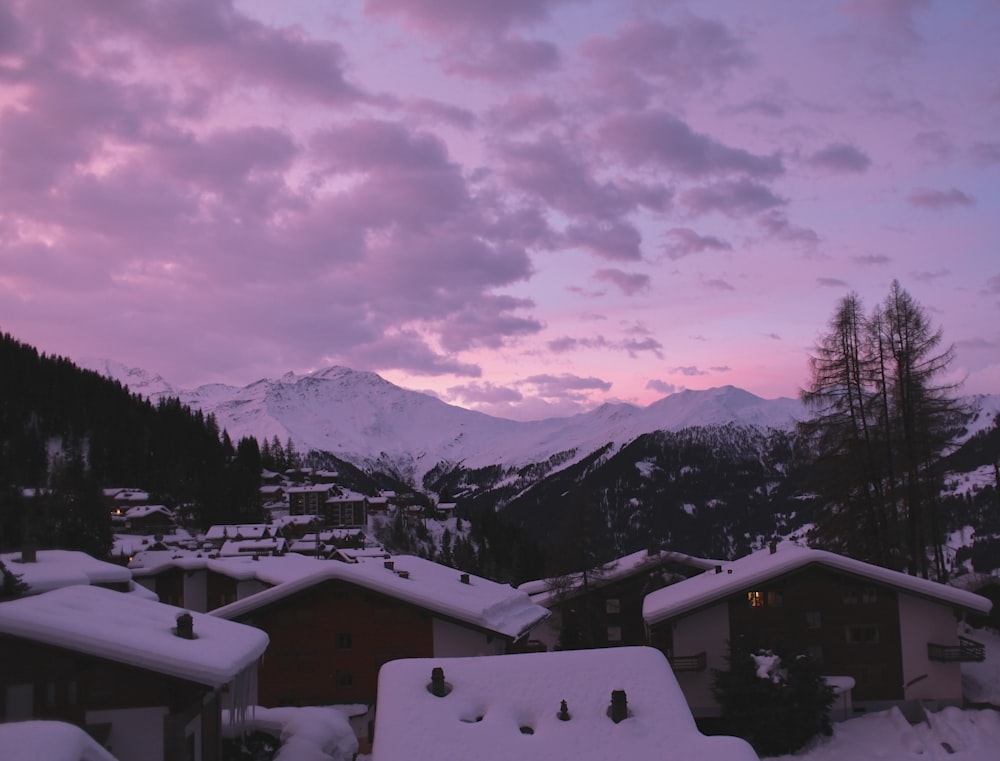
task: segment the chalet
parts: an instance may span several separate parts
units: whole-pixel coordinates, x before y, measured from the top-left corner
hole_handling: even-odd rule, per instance
[[[259,487],[259,492],[262,504],[267,505],[284,504],[286,500],[285,488],[279,484],[264,484]]]
[[[287,544],[286,539],[279,537],[269,537],[261,539],[236,539],[226,541],[218,551],[219,557],[260,556],[280,556],[286,552]]]
[[[303,486],[291,487],[286,491],[289,504],[289,511],[291,515],[308,515],[317,516],[321,515],[322,507],[328,498],[338,491],[334,484],[318,484]]]
[[[245,540],[265,540],[274,536],[273,527],[268,524],[219,524],[210,526],[204,537],[205,545],[217,549],[222,547],[227,541],[234,540],[238,541]]]
[[[133,534],[162,535],[170,533],[176,527],[176,520],[173,511],[163,505],[147,505],[128,507],[120,517],[121,525],[120,531]]]
[[[284,480],[283,474],[269,470],[263,468],[260,479],[262,484],[267,485],[273,485],[277,486],[283,484]]]
[[[258,630],[137,597],[90,586],[75,586],[0,604],[0,720],[11,721],[46,719],[65,721],[85,729],[120,761],[170,761],[194,758],[211,761],[220,757],[220,713],[224,703],[235,709],[234,717],[256,702],[253,688],[257,663],[267,644],[266,634]]]
[[[375,705],[378,669],[382,664],[396,658],[503,654],[511,644],[525,637],[548,613],[515,589],[416,557],[398,556],[381,563],[322,562],[316,573],[269,589],[211,612],[215,616],[254,625],[268,633],[271,643],[260,673],[260,699],[263,706],[342,704]]]
[[[368,497],[368,512],[372,514],[384,515],[389,513],[389,498],[384,496]]]
[[[379,695],[372,761],[407,761],[414,758],[441,761],[486,761],[570,759],[577,761],[668,758],[722,761],[758,761],[751,746],[739,738],[701,735],[667,662],[660,652],[648,647],[619,648],[522,654],[473,658],[422,658],[392,661],[382,668],[379,678]]]
[[[340,493],[330,495],[325,501],[321,509],[322,518],[325,526],[329,528],[351,528],[358,529],[366,527],[368,506],[366,497],[356,492],[345,490]]]
[[[440,502],[435,505],[434,508],[435,517],[442,519],[446,519],[456,516],[457,503],[453,502]]]
[[[713,567],[717,561],[698,558],[681,553],[652,549],[632,553],[586,572],[522,583],[518,589],[529,594],[532,601],[550,610],[553,614],[533,632],[534,649],[570,649],[580,647],[608,647],[647,644],[646,626],[642,614],[643,600],[650,592]]]
[[[0,554],[0,561],[28,587],[26,594],[33,595],[68,586],[85,585],[99,586],[119,592],[128,592],[133,590],[132,573],[126,568],[117,564],[99,560],[83,552],[66,550],[37,550],[32,551]]]
[[[806,654],[817,661],[826,675],[850,677],[854,682],[852,698],[855,710],[877,709],[919,700],[953,705],[962,701],[960,660],[983,658],[983,646],[958,636],[957,619],[969,612],[987,613],[993,603],[976,594],[823,551],[786,544],[730,562],[718,564],[715,569],[648,594],[642,611],[650,633],[650,643],[667,654],[695,716],[708,717],[720,715],[710,689],[712,669],[725,669],[729,643],[751,650],[766,649]]]

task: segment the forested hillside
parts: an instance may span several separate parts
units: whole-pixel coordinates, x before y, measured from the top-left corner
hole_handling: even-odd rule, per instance
[[[18,547],[26,530],[41,544],[84,549],[101,556],[110,549],[110,517],[100,498],[101,487],[138,486],[148,491],[153,502],[181,508],[198,524],[258,519],[260,454],[256,440],[248,437],[234,445],[212,416],[187,408],[175,399],[165,399],[154,405],[99,374],[80,369],[64,357],[48,356],[6,334],[0,336],[0,473],[0,549]]]

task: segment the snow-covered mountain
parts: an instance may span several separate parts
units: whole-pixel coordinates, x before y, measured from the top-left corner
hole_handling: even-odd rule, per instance
[[[657,429],[674,431],[697,425],[739,424],[786,429],[805,413],[799,401],[789,398],[766,400],[732,386],[674,394],[645,407],[623,404],[606,404],[590,412],[568,417],[525,422],[512,421],[450,405],[434,397],[395,386],[374,373],[333,366],[307,375],[287,374],[275,380],[263,379],[242,388],[212,383],[192,390],[178,389],[160,377],[105,360],[84,362],[84,366],[119,380],[131,390],[155,400],[166,395],[179,397],[183,403],[213,415],[234,439],[248,434],[261,439],[277,436],[283,443],[289,436],[300,450],[323,450],[364,468],[380,468],[418,482],[427,471],[443,464],[475,468],[500,463],[512,467],[546,460],[555,453],[574,452],[581,457],[611,442],[616,448]]]

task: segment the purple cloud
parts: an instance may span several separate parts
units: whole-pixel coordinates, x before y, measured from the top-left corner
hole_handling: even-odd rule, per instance
[[[853,256],[851,260],[863,266],[875,266],[887,264],[891,262],[891,258],[884,255],[862,255],[862,256]]]
[[[683,388],[671,383],[657,379],[651,379],[646,383],[646,388],[667,395],[675,393]]]
[[[921,271],[913,272],[912,276],[917,280],[924,283],[931,283],[946,277],[951,274],[950,270],[944,268],[933,272],[927,271]]]
[[[478,119],[476,114],[471,110],[432,99],[424,98],[412,98],[403,102],[402,108],[406,114],[420,120],[446,124],[464,130],[471,130],[476,126]]]
[[[407,24],[422,31],[436,34],[440,33],[499,32],[518,25],[538,23],[547,20],[551,10],[559,5],[566,4],[577,0],[506,0],[502,3],[491,0],[365,0],[364,12],[374,17],[399,17]]]
[[[826,287],[845,288],[849,287],[848,283],[840,279],[829,277],[818,277],[816,283],[822,287]]]
[[[679,366],[671,369],[669,372],[674,375],[681,375],[689,377],[702,376],[709,375],[708,371],[702,370],[695,366]]]
[[[766,186],[748,179],[718,182],[686,190],[680,195],[680,199],[694,215],[702,215],[713,211],[717,211],[734,218],[762,212],[775,207],[783,205],[788,202],[776,195]]]
[[[939,190],[928,188],[918,188],[911,192],[907,198],[908,202],[914,207],[935,210],[942,210],[960,206],[971,206],[975,204],[975,200],[963,192],[955,188],[947,190]]]
[[[609,222],[599,223],[586,222],[568,225],[565,233],[567,242],[571,245],[584,248],[599,256],[616,261],[635,261],[641,259],[641,237],[637,229],[629,222]]]
[[[455,375],[469,377],[480,377],[483,373],[478,365],[461,362],[453,358],[434,352],[419,335],[411,331],[398,331],[400,332],[382,336],[372,343],[355,345],[349,348],[346,353],[357,366],[381,370],[396,369],[423,376]]]
[[[489,45],[476,41],[458,45],[448,50],[442,58],[442,68],[446,73],[470,79],[476,79],[498,83],[515,83],[558,68],[562,59],[558,48],[550,42],[538,40],[526,40],[515,36],[492,41]]]
[[[635,358],[644,352],[649,352],[662,359],[663,355],[662,351],[663,345],[658,341],[651,337],[641,339],[629,339],[621,342],[620,346],[630,357]]]
[[[721,174],[740,173],[759,178],[773,178],[785,172],[780,157],[776,154],[769,156],[756,155],[742,149],[729,147],[706,135],[694,132],[688,125],[665,111],[652,111],[643,113],[617,115],[606,120],[599,129],[599,141],[603,148],[617,155],[631,166],[655,164],[688,177],[702,177]]]
[[[987,287],[990,292],[1000,294],[1000,274],[993,276],[987,281]]]
[[[506,102],[489,110],[487,115],[490,122],[500,130],[506,133],[517,132],[537,126],[552,123],[560,117],[562,111],[555,99],[546,94],[514,93]]]
[[[1000,163],[1000,141],[983,141],[974,143],[970,149],[970,155],[976,163],[984,165],[992,165]]]
[[[783,212],[772,210],[758,217],[758,223],[768,236],[772,238],[803,245],[808,248],[812,248],[819,243],[819,237],[816,231],[791,224]]]
[[[868,155],[856,147],[846,143],[833,143],[811,155],[807,160],[808,164],[815,167],[837,173],[861,173],[870,168],[872,162]]]
[[[736,289],[728,282],[720,278],[708,278],[702,280],[702,286],[710,290],[727,291],[735,291]]]
[[[614,284],[627,296],[632,296],[647,290],[651,287],[651,281],[649,276],[641,273],[627,273],[618,269],[601,269],[595,272],[594,277],[597,280]]]
[[[919,133],[914,137],[913,144],[920,150],[931,155],[937,160],[944,161],[950,159],[954,154],[956,149],[949,136],[942,132],[937,131],[927,131]]]
[[[596,390],[607,392],[611,389],[612,383],[593,376],[583,377],[568,373],[558,375],[548,374],[533,375],[518,381],[518,385],[531,385],[535,387],[538,394],[544,397],[557,397],[576,392]]]
[[[666,237],[670,239],[663,245],[662,249],[670,259],[676,260],[687,256],[712,250],[725,251],[733,250],[731,244],[715,236],[707,235],[701,235],[689,228],[673,228],[667,232]]]

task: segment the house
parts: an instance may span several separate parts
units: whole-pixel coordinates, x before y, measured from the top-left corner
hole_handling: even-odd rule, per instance
[[[696,718],[718,716],[720,711],[711,694],[711,669],[725,669],[729,643],[748,649],[794,650],[808,655],[819,663],[825,675],[852,677],[854,710],[878,709],[911,701],[928,701],[953,705],[962,701],[960,660],[983,658],[982,646],[958,636],[956,619],[970,612],[987,613],[993,603],[976,594],[831,553],[786,543],[732,562],[719,563],[714,569],[648,594],[642,611],[650,633],[650,643],[667,654]]]
[[[204,541],[207,546],[218,549],[222,547],[229,540],[265,540],[274,536],[273,527],[268,524],[217,524],[209,527],[205,534]]]
[[[758,757],[747,742],[733,737],[701,735],[666,660],[660,652],[646,646],[468,658],[420,658],[394,661],[383,666],[379,678],[379,694],[372,761],[406,761],[410,759],[433,759],[437,761],[486,761],[572,759],[576,761],[670,758],[721,761],[756,761]]]
[[[121,516],[115,516],[116,522],[121,521],[121,531],[133,534],[162,535],[170,533],[176,526],[175,514],[170,509],[163,505],[138,505],[127,508]]]
[[[287,541],[282,537],[269,537],[261,539],[235,539],[226,541],[218,551],[219,557],[258,556],[272,555],[277,556],[283,555],[286,551]]]
[[[255,703],[254,687],[257,664],[267,645],[267,635],[259,630],[130,595],[90,586],[74,586],[0,603],[0,719],[7,721],[46,719],[65,721],[85,729],[121,761],[170,761],[194,758],[211,761],[220,757],[220,712],[226,702],[236,714]]]
[[[321,515],[321,509],[328,498],[339,490],[334,484],[318,484],[303,486],[291,487],[286,490],[288,498],[290,515],[309,515],[316,516]]]
[[[648,549],[629,554],[589,571],[522,583],[517,588],[527,593],[533,601],[551,611],[552,615],[533,632],[534,648],[549,650],[647,644],[646,626],[642,614],[643,600],[647,594],[666,585],[714,567],[717,561],[693,557],[686,554],[655,549]]]
[[[24,552],[6,553],[0,554],[0,561],[27,586],[26,594],[33,595],[68,586],[83,585],[99,586],[119,592],[129,592],[135,590],[131,572],[121,565],[99,560],[81,551],[59,550],[29,550]]]
[[[435,517],[445,520],[456,515],[457,503],[453,502],[439,502],[434,507]]]
[[[502,654],[549,614],[515,589],[416,557],[398,556],[382,562],[348,563],[321,560],[315,573],[261,592],[211,612],[213,616],[255,625],[268,633],[271,643],[260,673],[260,699],[263,706],[342,704],[375,705],[378,667],[396,658]]]
[[[347,490],[329,496],[322,507],[322,519],[325,526],[329,528],[348,529],[360,529],[366,527],[368,506],[367,499],[363,494]]]

